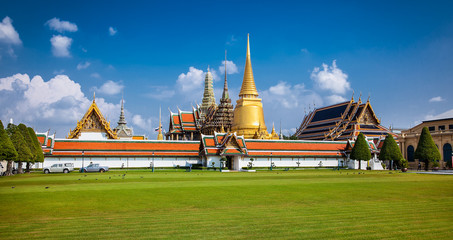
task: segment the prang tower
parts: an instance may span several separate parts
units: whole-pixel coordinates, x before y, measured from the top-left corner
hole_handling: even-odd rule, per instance
[[[213,106],[211,105],[216,105],[215,100],[213,88],[213,77],[210,71],[209,67],[208,66],[207,72],[205,76],[205,85],[203,97],[201,107],[201,115],[202,119],[204,119],[207,113],[209,107]]]
[[[234,115],[232,127],[232,131],[237,133],[238,136],[243,135],[246,139],[257,138],[270,138],[265,124],[262,103],[260,98],[258,98],[258,93],[256,89],[251,62],[250,53],[249,34],[247,37],[247,45],[246,62],[242,85],[239,95],[239,100],[237,100],[237,104],[234,110]]]

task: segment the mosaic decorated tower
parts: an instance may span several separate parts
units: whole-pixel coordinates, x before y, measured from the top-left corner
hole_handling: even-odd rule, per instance
[[[228,87],[227,80],[227,65],[226,50],[225,52],[225,70],[224,87],[221,99],[220,98],[220,103],[217,107],[213,105],[209,108],[205,117],[205,120],[202,127],[201,132],[206,135],[212,135],[216,132],[230,132],[233,121],[233,106],[229,97]]]
[[[268,138],[269,135],[265,124],[262,103],[260,98],[258,98],[258,93],[256,89],[252,68],[250,54],[249,36],[247,36],[247,45],[246,62],[242,85],[239,95],[239,100],[237,100],[237,104],[234,110],[234,116],[232,128],[232,131],[236,131],[238,136],[242,135],[246,138]]]
[[[210,71],[209,67],[208,66],[207,72],[205,76],[205,85],[203,97],[201,107],[201,112],[202,120],[206,115],[208,108],[212,106],[212,105],[216,106],[213,88],[213,77]]]

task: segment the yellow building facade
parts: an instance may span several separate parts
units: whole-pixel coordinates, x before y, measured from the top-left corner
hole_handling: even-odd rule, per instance
[[[420,124],[410,129],[401,131],[398,137],[400,148],[404,158],[408,160],[411,168],[417,168],[418,161],[414,156],[415,151],[423,128],[427,127],[433,139],[441,154],[442,159],[439,163],[441,168],[447,167],[447,163],[452,161],[453,132],[453,118],[449,118],[447,119],[443,119],[424,121]]]

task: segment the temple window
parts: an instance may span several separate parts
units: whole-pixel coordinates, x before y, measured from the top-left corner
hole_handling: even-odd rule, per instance
[[[435,131],[435,126],[430,126],[429,129],[429,131]]]
[[[445,125],[441,125],[439,126],[438,127],[439,132],[440,131],[444,131],[445,129]]]
[[[453,124],[450,124],[449,127],[450,130],[453,130]]]

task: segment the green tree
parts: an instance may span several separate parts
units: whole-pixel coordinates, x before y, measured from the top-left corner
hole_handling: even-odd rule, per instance
[[[44,156],[41,145],[38,139],[34,130],[30,127],[28,127],[28,130],[31,137],[33,141],[35,148],[36,153],[35,154],[35,162],[44,162]]]
[[[426,172],[428,170],[430,161],[434,163],[436,163],[441,159],[441,155],[439,150],[435,144],[429,131],[427,127],[424,127],[420,136],[414,156],[417,159],[425,163],[425,168]]]
[[[21,172],[22,168],[22,162],[25,160],[32,158],[32,154],[23,136],[22,135],[20,130],[15,126],[11,124],[7,126],[10,127],[10,125],[14,126],[10,128],[11,133],[12,133],[10,138],[16,150],[18,155],[17,159],[18,163],[18,173],[23,173]]]
[[[365,139],[364,135],[361,133],[359,133],[351,152],[350,158],[355,160],[359,160],[359,169],[361,169],[361,160],[369,161],[371,158],[371,154],[368,143]]]
[[[385,139],[379,155],[379,159],[384,161],[387,160],[396,162],[400,167],[401,165],[401,161],[403,158],[402,154],[396,142],[391,134],[388,134]],[[394,164],[390,164],[390,169],[392,169]]]
[[[31,137],[28,129],[26,125],[22,123],[18,125],[18,128],[24,138],[25,141],[30,151],[31,155],[32,156],[27,159],[23,159],[26,163],[26,171],[29,172],[30,172],[30,164],[34,163],[36,157],[36,150],[33,139]],[[18,167],[18,171],[19,173],[23,173],[23,170],[21,162]]]
[[[4,128],[3,124],[0,119],[0,160],[7,160],[6,173],[7,176],[12,175],[12,164],[17,157],[18,155],[16,149],[15,149],[13,144],[5,129]]]

